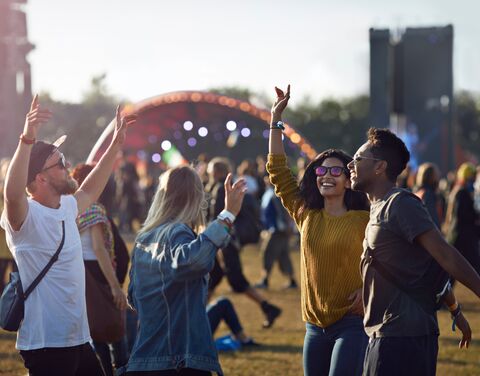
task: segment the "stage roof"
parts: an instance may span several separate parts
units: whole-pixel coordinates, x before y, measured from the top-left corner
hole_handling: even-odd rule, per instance
[[[198,91],[182,91],[164,94],[130,105],[126,105],[123,111],[127,113],[135,113],[139,115],[137,123],[129,131],[124,147],[125,153],[134,154],[141,158],[148,158],[174,148],[187,160],[194,160],[200,153],[206,153],[209,157],[225,156],[237,162],[245,158],[254,158],[258,155],[266,155],[268,150],[268,131],[271,111],[259,108],[245,101],[222,95]],[[311,160],[317,153],[304,137],[294,130],[290,125],[286,124],[284,133],[287,138],[285,145],[286,153],[292,157],[305,156]],[[113,128],[113,121],[106,128],[92,150],[88,158],[89,161],[98,159],[99,154],[107,147]]]

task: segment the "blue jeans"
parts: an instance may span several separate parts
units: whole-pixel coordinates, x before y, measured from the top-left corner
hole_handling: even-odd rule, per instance
[[[303,358],[304,376],[327,376],[362,375],[363,363],[368,340],[363,327],[362,317],[353,315],[346,315],[337,322],[324,329],[310,323],[306,323],[306,333],[304,341]]]
[[[223,319],[231,331],[234,335],[238,335],[242,330],[242,328],[236,312],[230,300],[226,298],[222,297],[207,306],[207,313],[211,329],[213,335],[218,326]]]

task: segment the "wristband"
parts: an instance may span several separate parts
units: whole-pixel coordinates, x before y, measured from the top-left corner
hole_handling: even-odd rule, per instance
[[[457,308],[453,311],[449,312],[451,313],[451,317],[453,321],[452,322],[452,331],[455,331],[456,325],[456,321],[459,316],[461,312],[461,308],[460,304],[457,304]]]
[[[282,121],[278,121],[271,124],[270,130],[271,129],[279,129],[283,131],[284,129],[285,131],[284,123]]]
[[[455,302],[455,303],[449,306],[448,305],[448,309],[451,313],[452,312],[456,311],[459,305],[458,302]]]
[[[229,211],[225,209],[221,211],[218,216],[218,219],[226,221],[227,220],[232,223],[235,221],[236,217],[234,214]]]
[[[21,142],[25,144],[30,145],[34,144],[36,141],[36,139],[35,138],[31,139],[28,138],[22,133],[19,138]]]

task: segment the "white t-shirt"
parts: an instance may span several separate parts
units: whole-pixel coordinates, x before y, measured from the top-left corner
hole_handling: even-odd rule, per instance
[[[1,225],[6,231],[8,245],[18,266],[24,291],[29,286],[47,264],[59,246],[62,236],[61,220],[65,220],[65,242],[57,260],[25,301],[25,316],[17,335],[16,347],[20,350],[30,350],[47,347],[70,347],[86,343],[90,340],[85,297],[85,273],[79,232],[75,221],[78,209],[76,199],[71,195],[61,197],[59,209],[48,208],[33,200],[28,198],[29,207],[27,216],[19,231],[14,231],[2,213]]]

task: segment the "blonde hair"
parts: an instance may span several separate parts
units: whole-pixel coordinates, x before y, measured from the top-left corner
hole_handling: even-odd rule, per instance
[[[197,233],[203,230],[205,223],[205,214],[202,205],[205,201],[205,195],[203,186],[200,178],[197,172],[189,166],[182,166],[170,169],[160,176],[159,180],[159,184],[151,205],[149,209],[147,217],[139,233],[143,234],[160,225],[165,224],[169,224],[162,230],[162,234],[172,225],[180,223],[184,223],[191,227]]]

